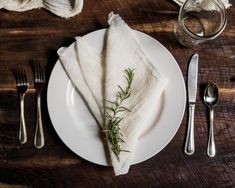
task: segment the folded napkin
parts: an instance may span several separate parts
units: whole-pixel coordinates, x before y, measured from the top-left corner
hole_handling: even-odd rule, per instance
[[[233,5],[229,3],[229,0],[221,0],[224,4],[225,7],[228,8]],[[172,0],[180,6],[184,5],[182,4],[187,0]]]
[[[156,118],[156,110],[160,107],[157,105],[160,97],[167,84],[167,78],[160,74],[153,65],[143,50],[134,31],[124,22],[120,16],[110,13],[108,21],[109,25],[104,42],[105,46],[101,54],[96,53],[86,42],[83,37],[76,37],[76,42],[70,46],[73,50],[64,48],[58,50],[59,57],[64,69],[74,85],[83,98],[102,129],[107,135],[107,121],[104,121],[104,115],[107,119],[106,113],[113,101],[117,101],[117,91],[121,91],[120,87],[125,88],[127,81],[124,76],[128,72],[134,73],[133,80],[131,84],[131,95],[122,103],[123,109],[130,109],[120,112],[122,119],[119,126],[121,133],[120,137],[124,142],[120,141],[119,146],[121,150],[118,158],[113,149],[113,146],[108,138],[107,141],[112,165],[114,169],[115,175],[119,175],[127,173],[131,164],[132,164],[139,138],[145,131],[155,124]]]
[[[1,0],[0,3],[0,9],[3,9],[1,8],[11,11],[15,11],[20,12],[29,10],[37,8],[44,8],[48,10],[54,14],[61,17],[66,18],[74,16],[79,13],[80,13],[83,7],[83,0]]]

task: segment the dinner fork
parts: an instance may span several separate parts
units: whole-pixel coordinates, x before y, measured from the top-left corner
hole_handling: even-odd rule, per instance
[[[20,120],[19,137],[19,141],[22,145],[23,144],[27,142],[27,134],[25,122],[24,109],[24,100],[25,94],[26,94],[28,90],[29,84],[27,80],[27,76],[25,70],[22,68],[18,68],[14,70],[14,71],[16,82],[17,91],[18,91],[20,99]]]
[[[36,127],[34,139],[34,146],[37,148],[42,148],[44,145],[44,136],[42,123],[41,108],[41,92],[44,87],[46,78],[45,77],[45,70],[43,66],[42,66],[40,62],[36,61],[34,61],[34,67],[35,83],[37,103],[37,110]]]

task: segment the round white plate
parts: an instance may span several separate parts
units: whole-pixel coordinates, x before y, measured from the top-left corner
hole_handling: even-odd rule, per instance
[[[74,152],[81,157],[91,162],[102,165],[108,165],[102,139],[100,135],[100,129],[91,115],[80,96],[76,91],[71,83],[59,61],[58,60],[52,71],[48,86],[47,101],[49,114],[53,125],[57,133],[63,142]],[[140,137],[138,144],[137,149],[133,163],[134,164],[147,160],[162,150],[170,141],[176,133],[182,120],[184,114],[186,101],[186,91],[183,77],[176,61],[169,51],[160,43],[153,38],[141,32],[135,31],[142,45],[144,50],[158,70],[168,78],[168,85],[160,99],[159,104],[159,111],[156,115],[156,125],[150,130]],[[105,29],[86,34],[84,38],[89,45],[98,52],[101,52],[103,48]]]

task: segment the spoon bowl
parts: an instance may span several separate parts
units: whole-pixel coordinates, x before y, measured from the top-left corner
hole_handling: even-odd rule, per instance
[[[217,103],[219,98],[219,90],[217,86],[213,83],[209,83],[205,90],[204,95],[204,102],[209,108],[213,108]]]
[[[207,150],[207,155],[210,157],[214,157],[216,153],[215,143],[214,138],[213,122],[214,118],[214,111],[213,109],[214,107],[217,103],[219,99],[219,90],[217,86],[213,83],[209,83],[206,88],[204,92],[204,103],[209,107],[210,111],[210,119],[209,136]]]

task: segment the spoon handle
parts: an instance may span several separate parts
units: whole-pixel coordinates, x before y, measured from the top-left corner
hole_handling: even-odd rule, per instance
[[[214,114],[213,108],[210,108],[210,121],[209,132],[209,136],[207,150],[207,155],[210,157],[214,157],[216,153],[215,145],[214,136],[214,132],[213,128],[214,130],[213,126]]]
[[[194,139],[194,119],[195,107],[195,103],[190,103],[189,106],[189,116],[188,127],[186,139],[184,151],[187,155],[191,155],[193,154],[195,150]]]

